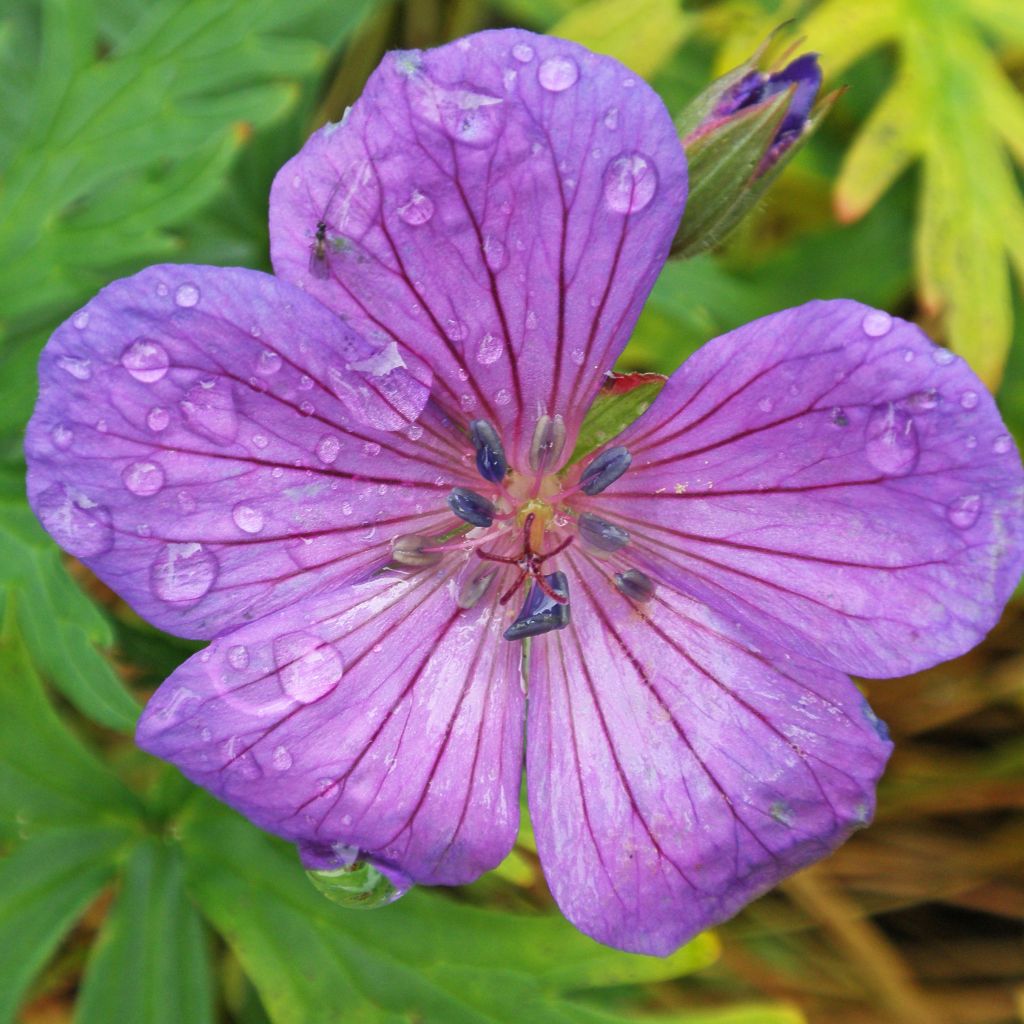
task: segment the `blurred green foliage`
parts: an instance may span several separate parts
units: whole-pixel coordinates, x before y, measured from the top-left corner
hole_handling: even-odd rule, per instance
[[[1024,9],[1014,0],[824,0],[727,0],[684,5],[671,0],[483,0],[329,3],[324,0],[8,0],[0,20],[0,597],[0,949],[18,953],[0,957],[0,1022],[13,1020],[23,999],[69,974],[81,980],[75,1020],[135,1024],[378,1022],[620,1022],[641,1017],[667,1024],[798,1024],[801,1015],[786,1006],[667,1009],[650,1000],[657,983],[707,968],[720,955],[716,938],[704,935],[664,962],[603,949],[539,906],[529,833],[504,867],[460,894],[416,892],[386,910],[363,915],[333,907],[310,888],[292,852],[187,785],[176,772],[136,752],[128,736],[139,706],[134,692],[153,684],[192,648],[156,633],[94,586],[85,593],[29,512],[22,493],[20,435],[35,397],[35,358],[49,331],[109,279],[161,259],[266,266],[266,195],[274,171],[320,120],[339,116],[387,45],[427,45],[487,25],[513,23],[566,35],[618,56],[652,81],[675,114],[717,71],[744,59],[779,22],[794,16],[831,77],[851,87],[832,117],[723,251],[665,267],[622,362],[624,367],[669,372],[708,337],[786,305],[841,294],[923,319],[997,385],[1010,426],[1024,430],[1024,314],[1006,262],[1024,275],[1024,202],[1012,158],[1024,163],[1024,105],[1011,77],[1024,69]],[[592,429],[609,430],[658,390],[652,385],[603,407]],[[98,906],[97,936],[83,963],[68,952],[67,935]]]

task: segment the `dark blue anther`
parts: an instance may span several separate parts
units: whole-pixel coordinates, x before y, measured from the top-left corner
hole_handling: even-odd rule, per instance
[[[632,458],[628,450],[620,445],[600,453],[584,470],[580,479],[580,488],[587,495],[595,495],[603,491],[611,484],[624,474],[631,464]]]
[[[624,529],[611,523],[600,517],[588,512],[584,512],[579,516],[578,527],[580,536],[584,543],[598,551],[611,553],[618,550],[627,544],[630,539],[630,534]]]
[[[508,470],[507,459],[500,439],[493,425],[485,419],[477,419],[469,423],[469,437],[476,451],[476,463],[480,475],[489,482],[499,483],[503,480]]]
[[[446,500],[451,511],[460,518],[476,527],[489,527],[492,523],[496,509],[492,502],[468,488],[456,487],[451,491]]]
[[[635,569],[629,569],[624,572],[615,574],[614,581],[616,588],[625,596],[633,601],[641,603],[649,601],[653,596],[655,588],[653,581],[644,573]]]
[[[545,576],[544,580],[548,588],[563,601],[559,601],[545,593],[536,580],[533,582],[523,607],[513,624],[504,632],[505,640],[520,640],[566,627],[570,621],[567,578],[563,572],[555,572]]]

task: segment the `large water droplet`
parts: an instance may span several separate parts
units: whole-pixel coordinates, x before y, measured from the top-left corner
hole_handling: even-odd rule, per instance
[[[174,301],[179,307],[188,308],[196,306],[200,298],[200,292],[197,286],[191,283],[186,283],[179,286],[175,292]]]
[[[239,503],[232,508],[232,518],[236,526],[245,533],[254,534],[262,531],[264,524],[264,516],[262,511],[244,503]]]
[[[542,87],[550,92],[562,92],[573,86],[579,78],[579,67],[571,57],[562,57],[552,57],[543,61],[538,70],[538,79]]]
[[[257,372],[265,376],[270,376],[276,373],[281,369],[282,363],[281,356],[275,351],[268,349],[264,349],[260,354],[257,360]]]
[[[203,380],[191,387],[179,404],[186,421],[197,432],[220,444],[227,444],[235,438],[238,428],[238,420],[231,385],[226,379],[217,377]]]
[[[367,860],[354,860],[351,864],[329,870],[310,870],[306,872],[313,885],[327,898],[337,904],[350,909],[375,909],[393,903],[404,895],[412,886],[410,882],[396,884]]]
[[[406,223],[412,226],[419,226],[429,222],[434,213],[434,203],[427,195],[418,190],[414,190],[408,200],[398,208],[399,217]]]
[[[167,603],[191,603],[199,600],[211,589],[217,577],[218,567],[213,555],[204,549],[201,543],[169,543],[164,546],[150,567],[150,581],[153,592],[158,598]]]
[[[123,351],[121,358],[121,364],[133,378],[144,383],[153,383],[162,379],[167,373],[170,363],[169,357],[163,346],[156,342],[145,338],[138,338]]]
[[[885,336],[890,330],[892,326],[892,318],[887,312],[879,310],[872,310],[863,317],[861,328],[867,336],[875,338]]]
[[[273,644],[274,656],[279,669],[281,685],[286,694],[298,702],[306,704],[318,700],[333,690],[342,679],[344,668],[341,657],[335,647],[314,634],[307,632],[296,632],[277,637]]]
[[[168,426],[170,418],[167,410],[161,407],[153,407],[148,412],[146,421],[148,428],[155,432],[159,432],[163,430]]]
[[[482,364],[488,365],[493,363],[500,359],[504,352],[504,347],[502,339],[494,334],[486,333],[480,341],[477,351],[477,360]]]
[[[913,418],[909,413],[896,407],[892,402],[882,406],[876,407],[868,419],[865,430],[865,447],[867,458],[876,470],[890,476],[903,476],[911,472],[916,465],[919,454],[919,442]]]
[[[57,424],[52,428],[50,436],[54,447],[61,451],[65,451],[69,449],[73,443],[74,439],[74,434],[72,429],[62,424]]]
[[[90,379],[92,374],[90,359],[70,356],[62,356],[57,359],[57,365],[67,373],[76,379],[84,381]]]
[[[162,489],[165,479],[164,471],[158,464],[148,461],[130,463],[122,472],[122,479],[125,486],[132,494],[143,497],[152,496]]]
[[[961,529],[968,529],[976,523],[979,517],[982,506],[982,499],[980,495],[972,494],[959,497],[949,504],[947,508],[947,517],[954,526]]]
[[[629,214],[638,212],[649,204],[657,190],[657,174],[653,164],[648,158],[637,152],[620,156],[611,161],[606,169],[604,179],[604,190],[605,202],[609,209],[616,213]]]
[[[248,649],[243,645],[232,645],[227,652],[227,659],[230,666],[237,670],[243,670],[248,667],[250,659]]]
[[[71,493],[61,485],[54,485],[40,495],[35,504],[35,511],[42,523],[58,544],[75,557],[88,558],[101,555],[113,546],[114,536],[109,509],[80,494]]]

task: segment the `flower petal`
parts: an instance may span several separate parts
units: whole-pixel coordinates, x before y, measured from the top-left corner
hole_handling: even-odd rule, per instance
[[[442,572],[405,579],[385,577],[322,594],[221,637],[182,666],[158,689],[140,721],[137,740],[144,749],[177,765],[188,776],[264,828],[303,845],[355,847],[419,883],[462,884],[495,866],[509,851],[517,832],[522,746],[523,698],[519,680],[519,645],[503,642],[491,599],[466,612],[453,601],[451,579]]]
[[[487,31],[431,51],[389,53],[343,121],[320,129],[277,175],[271,194],[271,249],[275,270],[349,318],[368,337],[392,338],[427,361],[438,379],[435,394],[452,413],[488,418],[498,426],[511,456],[525,459],[538,411],[562,414],[569,427],[568,452],[589,401],[622,348],[667,253],[686,198],[685,159],[671,120],[658,96],[620,64],[569,42],[516,30]]]
[[[782,639],[792,648],[845,672],[880,677],[909,673],[961,653],[975,644],[994,623],[1021,574],[1024,477],[1016,451],[991,397],[963,361],[931,343],[915,326],[851,301],[816,302],[766,317],[708,343],[675,374],[649,411],[617,440],[633,452],[632,469],[599,498],[602,512],[631,531],[638,567]]]
[[[649,602],[637,606],[615,591],[604,566],[573,551],[573,625],[534,642],[531,659],[527,770],[530,813],[546,878],[559,907],[575,925],[598,940],[631,951],[665,955],[703,929],[726,918],[788,874],[830,852],[873,814],[875,784],[891,748],[884,730],[848,678],[785,653],[765,638],[747,635],[699,602],[662,585]]]
[[[40,396],[26,436],[29,499],[42,522],[63,548],[81,559],[155,625],[180,634],[203,638],[294,601],[302,595],[388,560],[390,535],[429,530],[453,520],[443,501],[453,483],[469,482],[459,458],[471,451],[467,441],[436,423],[429,410],[403,434],[371,429],[358,422],[339,380],[356,387],[364,373],[352,366],[372,357],[372,348],[331,312],[292,286],[251,270],[162,265],[111,285],[56,331],[40,357]],[[422,407],[425,385],[410,370],[396,367],[393,396]]]

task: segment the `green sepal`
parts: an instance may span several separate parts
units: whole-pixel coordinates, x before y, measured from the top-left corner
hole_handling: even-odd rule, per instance
[[[573,464],[620,433],[644,412],[659,394],[667,380],[664,375],[656,373],[613,373],[607,375],[597,396],[584,418],[569,465]]]

